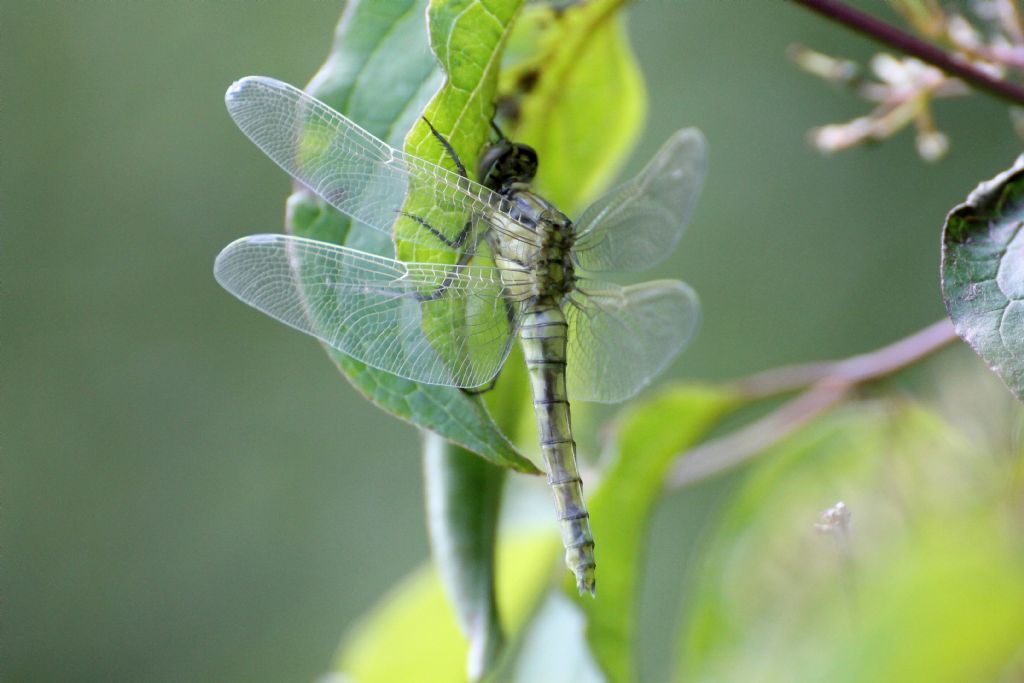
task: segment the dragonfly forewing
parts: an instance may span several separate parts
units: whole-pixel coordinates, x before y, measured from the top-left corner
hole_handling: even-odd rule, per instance
[[[521,292],[506,284],[507,277],[499,268],[404,262],[312,240],[284,235],[256,235],[237,240],[224,249],[215,262],[215,275],[219,283],[242,301],[368,365],[417,382],[458,387],[476,387],[487,383],[497,374],[509,352],[521,315]]]
[[[266,77],[248,77],[235,82],[225,94],[226,107],[239,128],[277,164],[334,207],[370,227],[394,237],[395,221],[406,220],[400,236],[403,241],[469,256],[483,245],[482,235],[487,231],[500,232],[505,240],[524,242],[524,250],[540,244],[532,230],[508,216],[509,204],[502,196],[452,171],[394,149],[325,104],[289,84]],[[431,223],[426,216],[410,215],[409,200],[456,219]]]
[[[675,132],[637,176],[615,188],[584,211],[575,224],[577,238],[572,252],[575,263],[583,269],[595,272],[644,270],[662,261],[673,251],[689,220],[702,186],[706,168],[706,142],[699,130],[691,128]]]

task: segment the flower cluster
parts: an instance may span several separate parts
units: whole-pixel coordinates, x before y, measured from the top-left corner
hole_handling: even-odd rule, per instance
[[[870,61],[870,75],[865,75],[857,63],[823,54],[803,46],[792,46],[789,57],[801,68],[828,81],[850,88],[875,106],[869,113],[846,122],[826,125],[813,129],[809,136],[813,145],[823,152],[837,152],[863,143],[885,140],[906,127],[914,125],[918,154],[927,161],[938,161],[949,149],[949,139],[935,125],[932,109],[933,100],[969,95],[971,91],[965,83],[913,57],[899,57],[884,53],[876,54]],[[997,78],[1014,78],[1024,72],[1024,22],[1017,0],[976,0],[971,3],[973,22],[965,13],[941,6],[937,0],[888,0],[913,31],[948,50],[959,59]],[[1015,109],[1011,113],[1016,130],[1024,136],[1024,113]]]

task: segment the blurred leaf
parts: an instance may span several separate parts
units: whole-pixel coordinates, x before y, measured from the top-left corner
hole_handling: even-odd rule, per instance
[[[1008,545],[1001,519],[994,515],[968,511],[967,515],[948,518],[936,523],[926,519],[909,545],[890,557],[887,566],[873,568],[862,580],[873,589],[871,597],[842,647],[833,646],[827,661],[803,680],[825,680],[843,683],[878,681],[899,681],[928,683],[1021,680],[1017,677],[1004,679],[1012,659],[1021,657],[1024,628],[1024,566],[1019,550]]]
[[[466,681],[467,644],[461,634],[437,576],[430,564],[417,570],[380,603],[348,636],[339,655],[334,671],[351,676],[356,683],[381,683],[442,681],[446,683]],[[511,634],[520,631],[549,584],[553,556],[557,553],[558,543],[554,534],[545,534],[518,537],[504,542],[499,546],[498,563],[502,570],[498,578],[497,601],[507,629]]]
[[[439,577],[457,617],[462,632],[469,644],[467,667],[469,680],[477,680],[495,664],[504,640],[496,605],[494,579],[497,524],[505,471],[453,445],[434,433],[424,432],[424,463],[426,498],[432,553]]]
[[[427,6],[426,0],[352,1],[345,6],[328,59],[310,83],[309,91],[390,144],[402,148],[405,135],[442,82],[443,75],[428,48],[423,16]],[[369,367],[329,348],[327,352],[353,385],[373,403],[400,418],[437,433],[499,465],[527,472],[539,471],[520,455],[494,424],[480,400],[453,388],[420,384]],[[293,234],[345,245],[366,251],[387,254],[393,248],[386,237],[368,229],[351,229],[351,221],[304,189],[298,187],[288,202],[287,228]]]
[[[568,682],[575,683],[607,683],[591,653],[585,636],[586,622],[577,596],[568,596],[562,592],[555,590],[547,593],[544,600],[525,630],[513,670],[497,679],[502,683]]]
[[[542,3],[525,6],[512,34],[500,84],[501,108],[514,122],[510,136],[536,148],[541,163],[536,188],[563,211],[575,212],[609,184],[633,147],[642,126],[646,105],[643,78],[629,44],[621,9],[625,0],[593,0],[558,9]]]
[[[957,332],[1002,379],[1019,400],[1024,400],[1024,231],[1024,159],[1022,155],[1011,169],[980,185],[971,193],[965,203],[953,209],[947,218],[943,236],[942,282],[945,304]]]
[[[920,408],[893,401],[847,408],[814,424],[767,453],[738,490],[716,530],[684,614],[685,631],[678,680],[690,682],[790,682],[813,681],[930,683],[996,680],[1020,649],[1024,623],[1024,558],[1019,520],[1012,513],[1015,493],[1007,483],[1005,463],[980,453],[936,416]],[[841,500],[850,515],[842,524],[820,515]]]
[[[635,645],[639,580],[642,559],[653,509],[664,488],[665,473],[676,455],[698,441],[730,410],[738,405],[738,399],[731,393],[711,387],[679,386],[665,391],[630,408],[622,419],[617,442],[618,457],[601,482],[589,505],[595,536],[598,540],[599,591],[597,600],[581,600],[581,606],[587,618],[587,638],[594,656],[610,681],[617,683],[636,680]],[[576,593],[574,584],[569,592]]]

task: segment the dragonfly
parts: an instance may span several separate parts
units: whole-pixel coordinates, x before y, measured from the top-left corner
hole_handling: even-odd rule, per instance
[[[306,92],[273,78],[253,76],[236,81],[225,94],[227,109],[240,130],[295,179],[359,225],[380,232],[419,253],[431,254],[431,260],[403,260],[320,241],[282,234],[251,235],[232,242],[216,258],[214,275],[224,288],[244,302],[369,366],[417,382],[480,392],[493,385],[517,338],[524,352],[548,483],[552,490],[568,567],[580,592],[596,593],[594,542],[576,456],[569,401],[620,402],[640,392],[688,344],[701,318],[697,295],[687,284],[672,279],[625,286],[584,275],[645,270],[670,255],[690,218],[706,169],[706,142],[693,127],[673,134],[641,172],[594,202],[573,221],[530,188],[539,165],[535,149],[502,137],[482,152],[474,182],[444,137],[429,127],[452,161],[453,170],[395,149]]]

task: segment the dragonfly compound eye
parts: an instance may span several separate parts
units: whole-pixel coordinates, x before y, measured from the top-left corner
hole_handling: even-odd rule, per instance
[[[535,176],[538,165],[538,159],[535,150],[524,144],[510,142],[505,139],[488,148],[480,159],[478,176],[484,185],[492,189],[499,190],[506,188],[515,183],[529,183]]]

